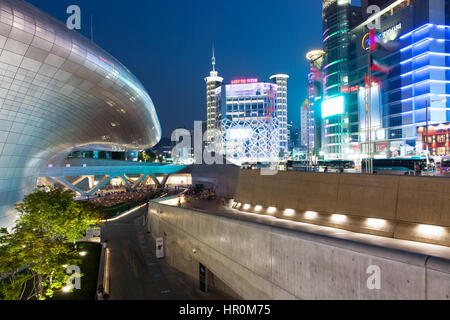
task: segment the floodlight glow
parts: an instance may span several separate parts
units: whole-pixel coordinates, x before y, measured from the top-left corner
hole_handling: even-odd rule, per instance
[[[250,209],[250,205],[249,204],[245,204],[243,208],[245,210],[246,210]]]
[[[62,290],[64,293],[68,293],[72,290],[71,286],[64,286],[62,289]]]
[[[335,214],[331,216],[331,220],[334,222],[338,223],[342,223],[346,221],[347,217],[344,215]]]
[[[274,207],[269,207],[267,210],[268,213],[271,214],[275,213],[277,209]]]
[[[439,226],[425,225],[419,225],[417,229],[419,233],[420,233],[426,236],[441,236],[445,234],[445,228]]]
[[[343,114],[344,112],[344,98],[343,96],[339,96],[334,98],[327,100],[322,103],[322,117],[325,118],[330,117],[336,115]]]
[[[289,217],[295,216],[295,210],[291,209],[287,209],[284,211],[284,215],[286,216],[290,216]]]
[[[313,219],[317,218],[318,213],[313,211],[309,211],[305,212],[305,218],[308,219]]]
[[[367,224],[369,227],[378,229],[384,227],[386,225],[386,221],[382,219],[378,219],[371,218],[367,219]]]
[[[255,207],[255,211],[258,212],[260,212],[262,210],[262,206],[258,205]]]
[[[78,254],[82,257],[83,257],[87,255],[87,252],[86,251],[82,251]]]

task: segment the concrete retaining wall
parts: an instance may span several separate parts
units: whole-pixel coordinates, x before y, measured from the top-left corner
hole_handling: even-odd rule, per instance
[[[198,278],[198,262],[202,263],[242,299],[449,299],[450,291],[450,261],[391,249],[304,232],[290,230],[263,224],[254,223],[151,202],[149,206],[149,227],[154,237],[164,237],[166,258],[169,263],[184,272]],[[368,290],[367,281],[370,276],[367,272],[368,266],[379,266],[381,273],[381,290]]]
[[[283,218],[340,228],[352,231],[450,246],[450,179],[434,177],[415,177],[380,175],[374,175],[290,172],[281,172],[273,176],[262,176],[259,171],[247,170],[241,170],[234,198],[237,202],[253,206],[272,207],[278,208],[274,215]],[[421,224],[443,227],[430,234],[424,234],[418,229]],[[386,221],[374,228],[367,223],[368,218],[382,219]],[[334,213],[347,216],[346,220],[338,223],[331,218]],[[317,213],[317,217],[313,219],[304,217],[308,211]],[[293,209],[296,213],[289,216],[284,216],[284,209]]]

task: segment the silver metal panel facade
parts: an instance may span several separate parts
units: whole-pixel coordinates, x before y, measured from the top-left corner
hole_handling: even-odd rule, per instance
[[[139,81],[117,60],[78,33],[68,30],[65,25],[22,0],[0,0],[0,227],[12,226],[16,216],[12,205],[34,189],[41,168],[56,155],[81,147],[116,151],[145,149],[153,146],[161,139],[161,128],[151,99]]]

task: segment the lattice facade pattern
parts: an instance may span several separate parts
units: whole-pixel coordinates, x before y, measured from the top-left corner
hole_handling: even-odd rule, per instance
[[[221,125],[222,137],[222,151],[228,161],[238,164],[248,162],[252,163],[259,162],[273,162],[278,161],[280,150],[280,134],[279,121],[275,118],[269,117],[265,119],[232,121],[227,119],[222,121]]]

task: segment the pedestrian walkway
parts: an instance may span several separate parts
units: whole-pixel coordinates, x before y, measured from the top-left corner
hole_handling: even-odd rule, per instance
[[[164,259],[157,259],[155,255],[156,247],[154,240],[146,231],[144,227],[144,219],[147,208],[145,207],[128,216],[116,221],[106,223],[103,228],[102,239],[107,241],[110,252],[109,266],[110,270],[110,300],[220,300],[229,299],[229,297],[214,293],[203,293],[198,288],[198,281],[169,266]]]

